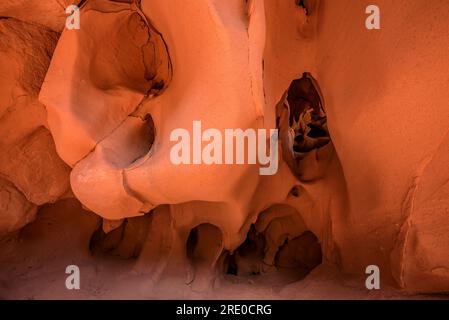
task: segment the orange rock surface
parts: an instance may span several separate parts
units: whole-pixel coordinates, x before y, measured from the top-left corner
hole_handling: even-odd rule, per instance
[[[441,0],[427,1],[303,0],[139,0],[34,1],[4,0],[0,5],[0,298],[99,298],[299,298],[406,298],[416,294],[436,294],[449,292],[449,64],[449,2]],[[277,128],[279,145],[272,147],[267,136],[265,152],[279,154],[276,174],[260,175],[260,163],[174,164],[169,156],[175,143],[170,134],[180,128],[194,137],[193,121],[201,121],[202,129],[222,133],[227,129],[257,130]],[[82,290],[65,289],[66,265],[80,266]],[[380,8],[380,30],[367,30],[365,8],[372,3]],[[366,267],[379,266],[381,289],[370,291],[365,287]],[[80,4],[80,29],[66,28],[66,6]],[[209,145],[203,137],[199,150]],[[247,148],[245,159],[252,157]]]

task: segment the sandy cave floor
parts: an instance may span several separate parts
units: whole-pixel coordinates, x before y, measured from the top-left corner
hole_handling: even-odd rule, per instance
[[[341,274],[336,267],[322,264],[301,280],[292,282],[295,275],[272,273],[245,277],[226,274],[216,280],[213,290],[197,290],[180,279],[171,279],[164,277],[162,282],[154,284],[148,274],[140,274],[133,270],[136,260],[132,259],[123,259],[111,256],[95,255],[81,251],[79,242],[86,242],[88,235],[83,227],[93,226],[97,218],[92,214],[82,210],[78,202],[71,198],[43,208],[35,221],[15,235],[0,242],[0,298],[5,299],[429,299],[440,299],[446,296],[415,295],[403,292],[390,286],[382,285],[381,290],[368,291],[364,285],[364,278]],[[68,264],[76,264],[80,267],[81,283],[81,290],[68,290],[65,286],[66,276],[65,269]]]

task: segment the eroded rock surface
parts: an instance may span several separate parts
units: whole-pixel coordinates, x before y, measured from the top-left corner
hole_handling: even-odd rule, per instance
[[[0,298],[159,298],[163,297],[292,298],[316,297],[387,298],[405,297],[405,292],[438,293],[449,292],[449,221],[448,217],[449,87],[447,36],[449,32],[449,5],[444,1],[376,1],[381,10],[381,30],[367,30],[364,25],[366,3],[362,1],[195,0],[87,1],[32,1],[10,0],[0,3]],[[196,134],[193,121],[201,121],[202,130],[251,129],[278,129],[279,146],[268,150],[270,137],[266,137],[266,150],[279,155],[276,175],[259,175],[259,164],[209,164],[175,165],[170,159],[172,131],[182,128],[191,138]],[[64,289],[65,267],[73,263],[83,269],[83,289],[74,294]],[[381,291],[367,294],[364,279],[366,266],[375,264],[381,268]],[[67,5],[80,3],[80,29],[64,30]]]

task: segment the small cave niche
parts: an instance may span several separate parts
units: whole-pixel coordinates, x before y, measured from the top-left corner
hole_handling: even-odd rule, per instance
[[[322,262],[322,253],[318,238],[310,230],[295,238],[290,241],[286,241],[286,243],[279,248],[275,258],[275,265],[279,268],[286,269],[300,268],[308,273]]]
[[[301,280],[322,262],[322,250],[319,240],[313,232],[307,229],[298,213],[291,214],[295,209],[278,206],[269,211],[262,219],[251,226],[246,239],[225,261],[226,277],[249,278],[264,285],[283,285]],[[285,214],[279,210],[284,210]]]
[[[147,143],[148,147],[147,151],[149,152],[155,140],[156,133],[155,124],[151,115],[152,114],[146,114],[144,119],[145,123],[145,135],[147,139]]]
[[[323,100],[320,89],[315,79],[308,72],[304,72],[301,78],[292,81],[287,91],[287,97],[286,102],[288,103],[289,115],[289,127],[294,130],[295,136],[293,146],[294,153],[306,153],[324,146],[330,141],[329,133],[327,127],[327,119],[324,107]]]
[[[152,219],[151,214],[147,214],[139,217],[127,218],[115,229],[107,233],[104,230],[102,224],[100,224],[91,237],[89,244],[89,248],[92,255],[104,257],[112,257],[120,259],[137,259],[141,251],[148,234],[149,227]]]
[[[208,223],[203,223],[192,229],[189,234],[186,245],[186,249],[187,257],[194,266],[199,265],[207,265],[214,264],[220,255],[222,250],[223,239],[221,230],[217,227]]]
[[[295,0],[295,4],[304,11],[305,16],[308,17],[314,14],[317,10],[318,5],[320,0]]]
[[[327,167],[330,157],[332,148],[331,139],[327,124],[327,118],[323,95],[316,79],[308,72],[304,72],[301,77],[293,80],[287,89],[283,97],[276,106],[276,121],[282,148],[283,157],[294,175],[300,180],[306,175],[308,180],[312,180],[320,176]],[[311,172],[316,170],[316,174]]]
[[[133,142],[134,143],[133,147],[127,146],[130,154],[130,161],[125,164],[130,165],[135,164],[139,162],[139,160],[146,156],[150,151],[154,143],[156,135],[156,128],[152,116],[148,113],[142,118],[142,122],[136,132],[134,136],[135,138]]]
[[[227,274],[239,276],[242,275],[259,275],[261,272],[260,264],[264,256],[265,240],[264,236],[256,231],[254,225],[252,225],[244,242],[236,249],[234,253],[229,255],[227,261]]]
[[[290,190],[289,195],[290,195],[297,198],[300,196],[301,192],[300,193],[300,188],[297,186],[294,187]]]
[[[125,169],[130,168],[138,164],[143,160],[144,161],[152,148],[156,137],[156,129],[154,121],[150,114],[144,115],[131,115],[106,139],[101,142],[103,156],[108,163],[118,169]]]

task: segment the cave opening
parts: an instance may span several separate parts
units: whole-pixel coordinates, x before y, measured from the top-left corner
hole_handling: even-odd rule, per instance
[[[270,229],[263,232],[257,232],[255,225],[252,225],[245,240],[233,253],[228,255],[225,265],[226,276],[241,278],[250,278],[254,281],[266,284],[278,285],[292,283],[301,280],[305,277],[322,262],[322,250],[319,240],[313,232],[306,230],[297,236],[291,237],[282,234],[282,240],[273,248],[273,236],[268,234]]]
[[[152,217],[149,213],[143,216],[128,218],[124,219],[116,228],[108,232],[104,232],[103,223],[99,223],[98,227],[91,236],[89,244],[89,250],[92,255],[100,257],[111,257],[123,260],[131,259],[135,260],[139,257],[148,234],[149,226],[151,223]]]
[[[293,149],[299,153],[307,153],[314,149],[320,148],[330,142],[329,133],[327,127],[327,121],[322,94],[317,82],[309,72],[304,72],[301,78],[296,79],[292,81],[287,91],[287,101],[289,109],[289,125],[295,133]]]
[[[187,257],[193,265],[212,264],[217,260],[222,250],[222,243],[223,243],[221,230],[217,227],[209,223],[203,223],[192,229],[189,234],[186,245],[186,249]]]
[[[327,120],[326,108],[323,95],[320,87],[317,81],[310,72],[303,72],[302,76],[292,81],[286,90],[283,97],[276,106],[276,122],[279,133],[279,137],[281,145],[283,158],[289,167],[292,173],[301,181],[304,179],[316,179],[316,175],[318,175],[325,171],[328,164],[328,157],[322,156],[333,147],[328,127]],[[316,154],[321,153],[319,157]]]

